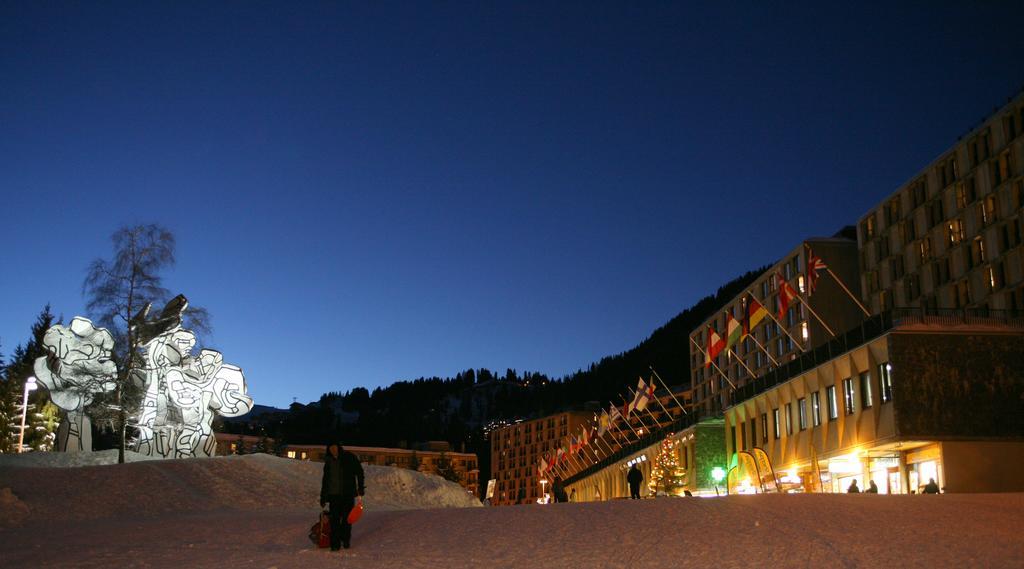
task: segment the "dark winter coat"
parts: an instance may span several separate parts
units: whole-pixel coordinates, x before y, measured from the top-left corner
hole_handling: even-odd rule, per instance
[[[347,498],[364,495],[364,471],[357,457],[350,452],[346,451],[339,445],[339,454],[338,458],[331,457],[329,450],[325,456],[324,469],[320,494],[322,503],[328,501],[330,496],[339,496]]]
[[[643,480],[643,476],[640,470],[634,466],[632,467],[627,475],[627,481],[631,487],[635,486],[639,486]]]

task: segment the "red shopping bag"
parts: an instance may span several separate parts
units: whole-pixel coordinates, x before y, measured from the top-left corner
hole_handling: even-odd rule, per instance
[[[330,523],[327,511],[322,511],[318,522],[311,527],[309,537],[314,544],[319,548],[326,548],[330,546]]]
[[[346,521],[350,524],[356,523],[361,517],[363,513],[363,506],[362,499],[360,496],[356,501],[356,502],[349,514]]]

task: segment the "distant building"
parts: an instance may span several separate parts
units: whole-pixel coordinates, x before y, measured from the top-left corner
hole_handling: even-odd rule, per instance
[[[421,445],[419,449],[404,449],[352,446],[344,445],[344,449],[356,455],[362,464],[366,464],[413,469],[423,472],[440,475],[441,470],[450,469],[463,487],[474,496],[478,496],[479,480],[479,468],[477,456],[471,453],[452,452],[447,441],[431,441]],[[253,445],[261,441],[263,437],[222,433],[216,433],[218,455],[236,454],[240,440],[245,446],[245,452],[252,452]],[[278,449],[285,458],[322,462],[326,449],[325,445],[298,445],[288,444]],[[266,439],[269,452],[273,453],[275,442],[271,439]]]
[[[579,431],[582,425],[589,424],[595,414],[591,411],[568,411],[537,419],[519,422],[491,431],[491,475],[496,481],[494,495],[491,499],[491,505],[511,505],[523,503],[535,503],[542,494],[538,465],[540,458],[544,453],[553,451],[562,444],[563,439]],[[545,487],[550,491],[550,479]]]

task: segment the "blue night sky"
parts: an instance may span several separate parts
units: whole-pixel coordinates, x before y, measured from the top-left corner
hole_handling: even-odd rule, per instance
[[[215,330],[209,343],[244,368],[256,402],[275,405],[317,399],[321,393],[482,367],[534,370],[559,376],[635,345],[668,319],[730,278],[781,255],[807,236],[830,235],[889,194],[1024,85],[1024,2],[989,2],[973,7],[927,3],[842,6],[744,4],[584,3],[283,2],[61,3],[0,2],[0,350],[7,354],[27,339],[29,325],[46,302],[67,318],[82,312],[81,282],[90,259],[110,256],[109,235],[120,225],[156,222],[178,236],[178,265],[166,274],[166,285],[212,311]]]

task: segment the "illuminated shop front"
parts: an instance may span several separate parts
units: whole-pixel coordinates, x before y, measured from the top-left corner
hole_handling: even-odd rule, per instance
[[[920,494],[931,479],[944,492],[1024,491],[1024,434],[1007,401],[1019,401],[1024,388],[1024,342],[1019,331],[996,333],[984,328],[976,332],[941,333],[943,328],[900,331],[898,324],[889,331],[773,385],[750,386],[737,392],[743,398],[725,411],[726,446],[731,466],[741,470],[730,479],[730,487],[740,492],[847,492],[855,481],[860,493],[868,490],[873,482],[879,494]],[[743,467],[743,456],[761,452],[766,458],[754,467]],[[971,350],[985,350],[985,358],[972,357]],[[980,421],[978,414],[993,414],[997,417]],[[757,466],[762,479],[747,473]],[[980,388],[969,388],[970,382],[979,382]]]

